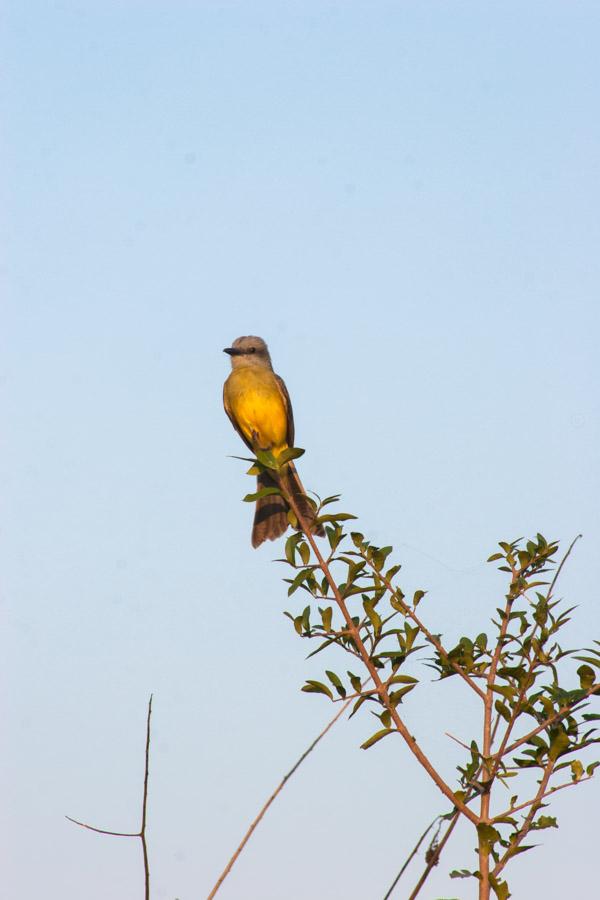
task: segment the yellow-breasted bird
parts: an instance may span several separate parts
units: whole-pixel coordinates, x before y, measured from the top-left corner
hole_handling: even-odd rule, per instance
[[[276,459],[286,449],[294,446],[294,422],[291,402],[285,383],[273,370],[267,345],[262,338],[254,336],[241,336],[223,351],[230,355],[232,370],[224,385],[223,400],[225,410],[236,431],[251,451],[270,451]],[[252,534],[252,546],[257,547],[267,539],[273,540],[284,534],[289,525],[288,515],[289,505],[284,496],[273,494],[257,499]],[[294,499],[301,514],[315,534],[324,535],[323,527],[315,522],[315,510],[307,498],[293,462],[289,461],[279,472],[261,473],[257,476],[257,490],[277,486]]]

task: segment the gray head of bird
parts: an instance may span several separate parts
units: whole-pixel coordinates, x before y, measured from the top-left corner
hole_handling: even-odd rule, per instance
[[[261,338],[257,336],[242,336],[235,339],[231,347],[224,348],[224,352],[230,355],[232,368],[236,368],[242,366],[259,366],[271,368],[271,360],[266,342]]]

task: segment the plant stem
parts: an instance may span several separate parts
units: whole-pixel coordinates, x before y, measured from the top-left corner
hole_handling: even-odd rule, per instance
[[[286,494],[286,499],[293,511],[331,589],[337,604],[346,622],[348,631],[377,690],[383,704],[388,711],[398,731],[413,754],[440,790],[454,806],[474,824],[478,823],[479,819],[477,815],[458,799],[424,753],[398,713],[395,705],[391,703],[388,692],[361,638],[359,630],[355,625],[328,565],[321,553],[307,521],[300,511],[292,491],[287,488],[287,476],[282,472],[280,478]]]
[[[283,789],[287,782],[317,745],[348,708],[354,698],[351,697],[345,702],[337,713],[303,753],[291,769],[284,777],[263,806],[254,820],[249,827],[241,842],[227,864],[208,896],[206,900],[212,900],[215,896],[251,837],[254,831],[276,798]]]
[[[365,559],[368,564],[385,586],[388,591],[396,600],[402,608],[405,615],[412,619],[412,620],[422,633],[426,639],[436,650],[442,659],[446,659],[448,663],[455,671],[483,701],[485,698],[485,693],[464,670],[460,665],[453,660],[449,659],[447,652],[438,638],[428,630],[414,611],[408,604],[406,604],[399,593],[388,579],[382,573],[377,571],[371,560]]]

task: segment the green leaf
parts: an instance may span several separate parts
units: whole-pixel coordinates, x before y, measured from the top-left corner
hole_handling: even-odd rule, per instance
[[[387,546],[382,548],[376,549],[374,547],[371,559],[372,563],[377,572],[380,572],[383,567],[388,556],[393,550],[392,546]]]
[[[361,745],[361,749],[368,749],[380,740],[395,731],[395,729],[389,728],[385,728],[378,731],[374,734]]]
[[[503,703],[499,700],[496,700],[494,705],[496,710],[502,717],[505,721],[509,722],[511,717],[510,709]]]
[[[269,469],[274,469],[276,470],[279,466],[278,462],[272,453],[269,451],[256,450],[256,458],[261,465]]]
[[[354,705],[351,713],[348,718],[352,718],[356,713],[362,705],[363,703],[367,701],[367,697],[363,695],[359,697]]]
[[[305,454],[305,450],[300,448],[288,448],[280,453],[277,457],[277,462],[280,466],[284,465],[290,461],[298,458]]]
[[[334,686],[336,690],[340,697],[345,698],[347,693],[346,690],[337,674],[331,671],[326,670],[326,674],[329,679]]]
[[[333,638],[328,638],[321,643],[316,649],[307,655],[306,659],[310,659],[328,647],[333,643],[337,643],[339,639]],[[304,637],[302,630],[302,622],[300,622],[300,635]],[[300,621],[303,617],[299,617]]]
[[[317,518],[317,522],[321,523],[330,522],[336,522],[350,520],[358,518],[355,515],[341,512],[336,514],[328,514],[322,515]]]
[[[245,495],[242,502],[253,502],[264,497],[277,494],[278,495],[282,494],[278,487],[266,487],[258,491],[258,492]]]
[[[466,869],[462,869],[460,870],[454,870],[450,872],[450,878],[456,879],[459,878],[463,879],[466,878],[473,877],[477,878],[477,873],[470,871]]]
[[[495,561],[504,557],[502,553],[495,553],[488,557],[487,562],[490,562]]]
[[[583,776],[584,772],[584,768],[582,764],[579,760],[571,760],[570,764],[572,779],[575,782],[579,781]]]
[[[416,684],[409,684],[403,688],[396,691],[390,693],[389,696],[390,703],[395,707],[400,703],[403,697],[415,688]]]
[[[577,670],[577,674],[579,675],[581,688],[587,690],[594,686],[595,674],[593,669],[587,665],[582,665]]]
[[[404,601],[404,595],[401,590],[397,588],[394,594],[390,598],[390,604],[393,609],[397,611],[405,614],[407,607]]]
[[[570,742],[568,734],[565,731],[561,730],[555,733],[551,740],[548,755],[549,759],[555,760],[568,749]]]
[[[510,701],[514,697],[517,692],[515,687],[509,686],[504,686],[492,685],[492,690],[500,694]]]
[[[313,576],[313,571],[315,567],[303,568],[290,583],[290,587],[288,589],[288,596],[291,596],[301,585],[305,581]]]
[[[332,607],[328,607],[323,609],[321,613],[323,628],[325,631],[329,632],[331,629],[333,611]]]
[[[324,694],[333,700],[333,695],[330,689],[326,685],[314,680],[307,680],[306,684],[302,686],[301,691],[309,693],[319,693]]]
[[[426,592],[426,591],[421,590],[417,590],[414,594],[413,599],[413,607],[417,607],[421,599],[425,596]]]
[[[306,542],[302,541],[298,546],[298,550],[303,563],[306,566],[309,562],[311,553],[310,548]]]
[[[302,617],[302,621],[305,632],[310,632],[310,614],[311,610],[309,605],[303,610]]]
[[[509,900],[507,899],[513,895],[510,894],[508,885],[506,881],[501,881],[495,877],[491,872],[490,874],[490,884],[498,900]]]
[[[482,654],[487,648],[487,641],[488,639],[486,633],[480,633],[475,640],[475,644]]]
[[[362,683],[360,678],[352,673],[353,672],[348,671],[347,673],[349,677],[353,690],[358,693],[362,690]]]
[[[600,667],[600,660],[593,657],[583,656],[575,656],[574,659],[585,662],[597,667]]]
[[[363,607],[367,616],[373,627],[376,635],[381,629],[382,620],[378,613],[374,610],[375,600],[366,598],[363,602]]]
[[[330,547],[333,552],[335,551],[345,536],[342,530],[342,526],[338,526],[334,527],[335,528],[326,527],[326,532]]]
[[[479,837],[479,842],[483,849],[489,852],[500,839],[500,833],[492,826],[485,823],[481,823],[477,826],[477,830]]]
[[[533,829],[540,830],[550,828],[558,828],[557,821],[556,817],[542,815],[532,824],[531,828]]]
[[[389,728],[391,725],[391,715],[390,711],[386,709],[378,716],[385,728]]]
[[[298,543],[302,540],[303,536],[301,532],[290,536],[287,540],[285,546],[285,556],[290,565],[295,566],[295,554]]]

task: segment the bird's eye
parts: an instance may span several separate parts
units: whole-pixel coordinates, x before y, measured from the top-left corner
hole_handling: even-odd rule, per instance
[[[254,347],[250,347],[249,350],[250,353],[255,353],[256,351],[256,347],[252,346]]]

